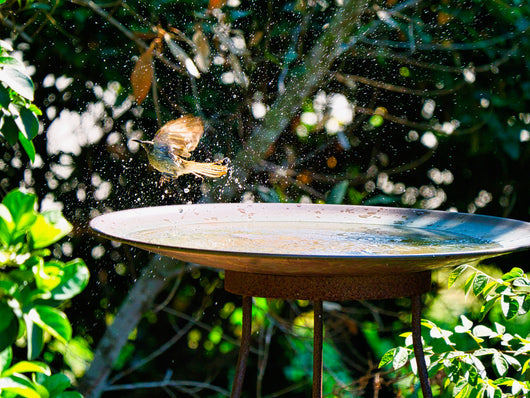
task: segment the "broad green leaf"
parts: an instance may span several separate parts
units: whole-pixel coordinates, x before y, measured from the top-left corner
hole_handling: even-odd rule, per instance
[[[89,271],[83,260],[79,259],[75,259],[65,264],[62,269],[61,281],[51,292],[53,300],[67,300],[77,295],[87,286],[89,279]]]
[[[480,273],[478,274],[477,274],[473,281],[473,293],[475,296],[479,296],[486,286],[489,279],[487,275]]]
[[[50,376],[51,372],[49,366],[44,363],[35,361],[19,361],[12,366],[3,373],[2,376],[9,376],[13,375],[17,373],[42,373]]]
[[[0,84],[0,107],[6,108],[7,109],[10,103],[10,97],[8,89],[2,84]]]
[[[462,265],[461,265],[454,269],[450,274],[448,280],[448,287],[450,288],[456,281],[467,268],[469,266],[466,264]]]
[[[8,86],[14,91],[23,97],[33,102],[34,96],[34,86],[32,81],[30,77],[19,69],[8,66],[4,66],[3,68],[0,68],[0,81],[4,82]]]
[[[17,189],[15,189],[8,193],[5,197],[2,202],[8,209],[11,214],[17,230],[21,230],[32,224],[36,217],[34,213],[37,198],[34,194],[24,193]]]
[[[57,396],[71,386],[71,382],[69,378],[65,375],[61,373],[51,374],[53,375],[37,374],[36,377],[36,381],[40,384],[47,389],[51,397],[55,397]]]
[[[340,204],[342,203],[347,192],[348,187],[349,185],[349,181],[345,180],[336,184],[332,189],[326,199],[326,203],[331,204]]]
[[[37,358],[41,353],[44,347],[44,336],[43,329],[35,323],[29,315],[30,314],[24,314],[24,318],[26,329],[27,351],[27,358],[30,360]]]
[[[501,376],[505,375],[508,370],[508,363],[504,357],[498,353],[497,353],[493,355],[492,362],[495,369],[497,373]]]
[[[35,114],[27,108],[23,107],[20,110],[20,122],[19,127],[24,136],[29,140],[31,140],[37,136],[39,128],[39,123],[37,118]]]
[[[28,379],[18,376],[9,376],[0,378],[0,390],[11,393],[16,394],[25,398],[43,398],[37,389],[37,386]]]
[[[63,271],[63,263],[56,261],[52,261],[44,263],[42,259],[37,265],[33,266],[33,272],[35,276],[35,280],[38,289],[45,291],[50,291],[60,284]]]
[[[505,281],[509,281],[519,277],[524,277],[524,272],[521,268],[515,267],[508,271],[510,272],[504,274],[501,278]]]
[[[69,233],[72,229],[71,225],[62,215],[60,211],[48,211],[39,214],[35,222],[29,231],[31,237],[32,247],[35,249],[44,248],[56,242]]]
[[[0,351],[3,351],[10,346],[16,341],[18,333],[19,324],[18,320],[13,311],[11,307],[5,302],[1,300],[0,305]]]
[[[378,367],[381,368],[386,365],[393,361],[397,351],[397,348],[392,348],[392,349],[386,352],[381,359],[379,364]]]
[[[483,304],[480,310],[480,320],[481,322],[490,310],[495,304],[498,299],[498,295],[497,298],[489,300]]]
[[[28,315],[32,321],[54,337],[63,342],[66,342],[70,340],[72,335],[72,328],[65,314],[57,309],[49,306],[41,305],[37,305],[29,311]]]
[[[19,141],[27,155],[32,163],[35,161],[36,151],[33,142],[27,139],[22,133],[23,132],[19,132]]]
[[[9,368],[12,362],[13,357],[12,350],[11,346],[7,347],[7,348],[0,352],[0,376],[4,371],[5,369]]]
[[[406,348],[402,347],[398,347],[396,352],[392,361],[392,365],[395,370],[399,369],[405,365],[406,364],[408,360],[409,352]]]
[[[515,299],[514,299],[507,295],[503,295],[501,299],[501,308],[502,312],[506,319],[511,319],[517,315],[519,308],[519,302]]]
[[[0,128],[0,132],[7,142],[12,146],[16,144],[18,137],[19,133],[19,129],[15,121],[12,117],[8,115],[4,115],[1,119],[3,122]]]
[[[473,282],[477,274],[476,271],[469,276],[464,285],[464,291],[466,295],[468,294],[471,289],[473,285]]]

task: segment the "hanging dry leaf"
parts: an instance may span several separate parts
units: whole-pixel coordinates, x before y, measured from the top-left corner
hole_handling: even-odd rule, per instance
[[[201,72],[205,73],[208,71],[210,64],[210,48],[207,37],[202,31],[198,24],[195,28],[195,32],[192,39],[194,45],[195,55],[194,59],[197,66]]]
[[[223,7],[226,3],[226,0],[211,0],[209,1],[208,10],[219,9]]]
[[[193,61],[183,49],[177,44],[172,39],[170,35],[167,32],[163,37],[169,49],[172,54],[186,69],[190,75],[196,78],[200,78],[200,73]]]
[[[154,71],[153,62],[153,51],[155,43],[154,40],[149,48],[139,57],[131,74],[131,83],[133,91],[133,95],[138,105],[139,105],[143,102],[150,90],[152,83]]]

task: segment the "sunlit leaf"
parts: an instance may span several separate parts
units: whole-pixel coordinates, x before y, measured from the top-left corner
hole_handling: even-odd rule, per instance
[[[27,357],[30,361],[38,357],[42,351],[44,347],[44,336],[43,329],[34,322],[32,318],[29,314],[24,314],[24,319],[26,330],[27,352]]]
[[[34,210],[36,203],[36,197],[34,194],[24,193],[17,189],[12,191],[7,194],[2,202],[7,208],[12,216],[13,221],[15,225],[15,230],[22,231],[31,226],[36,221],[36,215]]]
[[[172,40],[170,35],[166,33],[164,36],[164,39],[169,49],[172,54],[186,69],[190,75],[196,78],[200,78],[200,74],[197,68],[192,60],[184,50],[177,44]]]
[[[406,364],[408,360],[409,352],[408,350],[402,347],[398,347],[396,352],[392,361],[393,368],[396,370],[401,368],[402,367]]]
[[[394,358],[397,351],[397,348],[392,348],[392,349],[386,352],[381,359],[379,364],[378,366],[379,368],[383,367],[393,361]]]
[[[37,386],[27,379],[22,377],[12,375],[14,376],[4,377],[0,378],[0,391],[8,393],[12,393],[16,396],[20,396],[26,398],[42,398],[41,394],[37,390]]]
[[[64,313],[52,307],[41,305],[37,305],[29,311],[28,315],[33,322],[56,338],[64,342],[70,340],[72,335],[72,329],[67,317]]]
[[[2,376],[10,376],[16,373],[41,373],[45,374],[50,375],[51,373],[49,366],[44,363],[35,361],[19,361],[12,366],[3,373]]]
[[[208,40],[206,36],[201,29],[199,25],[197,25],[192,40],[195,46],[195,55],[194,59],[196,65],[200,71],[205,73],[209,70],[210,62],[210,46]]]
[[[21,123],[19,125],[20,130],[28,140],[31,140],[37,136],[39,128],[39,123],[36,115],[32,111],[25,107],[21,107],[19,111],[20,113],[20,119]]]
[[[466,270],[468,266],[465,264],[460,266],[459,266],[452,271],[449,276],[448,281],[448,287],[450,288],[456,281],[462,273]]]
[[[503,314],[506,318],[507,319],[511,319],[517,315],[519,308],[519,303],[517,300],[513,299],[507,295],[503,295],[501,299],[501,309]]]
[[[35,160],[36,153],[34,145],[32,141],[27,139],[22,133],[23,132],[19,132],[19,141],[23,148],[26,153],[31,161],[32,162],[36,161]]]
[[[473,294],[476,296],[480,295],[480,294],[484,289],[486,286],[489,279],[487,275],[480,273],[478,273],[474,279],[473,282]]]
[[[151,45],[137,60],[131,75],[131,83],[133,91],[133,96],[138,104],[142,103],[148,94],[152,84],[154,74],[153,61],[154,40]]]
[[[500,376],[503,376],[508,370],[508,363],[504,357],[498,353],[497,353],[493,355],[492,362],[494,366],[495,369]]]
[[[0,376],[4,371],[4,370],[10,367],[13,357],[12,349],[10,346],[0,352]]]
[[[51,290],[52,298],[56,300],[67,300],[77,295],[88,285],[89,277],[89,271],[83,260],[79,259],[75,259],[63,265],[59,284]]]
[[[30,229],[31,242],[34,249],[44,248],[56,242],[68,234],[72,230],[72,226],[63,216],[60,211],[48,211],[38,214],[37,218]]]
[[[17,68],[9,67],[10,66],[5,66],[0,69],[0,81],[4,82],[8,86],[14,91],[23,97],[33,102],[34,96],[34,86],[32,81],[30,77]]]

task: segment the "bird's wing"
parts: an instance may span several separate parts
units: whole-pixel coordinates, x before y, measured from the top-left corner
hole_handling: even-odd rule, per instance
[[[168,122],[159,129],[154,138],[155,145],[165,146],[169,147],[169,151],[173,154],[181,157],[188,158],[193,150],[197,147],[204,130],[203,122],[200,118],[190,115],[186,115],[175,120]]]

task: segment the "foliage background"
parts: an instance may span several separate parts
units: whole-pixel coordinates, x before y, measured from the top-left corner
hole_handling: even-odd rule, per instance
[[[0,5],[2,38],[10,38],[26,62],[36,86],[34,103],[43,110],[39,135],[33,140],[37,159],[30,164],[20,148],[13,150],[2,141],[0,184],[3,194],[20,185],[43,198],[42,207],[59,207],[75,228],[66,242],[55,245],[55,254],[65,259],[84,257],[93,277],[87,290],[73,302],[69,316],[77,333],[96,346],[126,295],[152,257],[148,253],[97,238],[88,229],[88,220],[103,212],[141,206],[220,201],[301,201],[417,207],[478,213],[530,220],[529,138],[529,37],[530,5],[523,1],[356,1],[340,29],[339,53],[315,58],[310,55],[335,43],[325,35],[341,7],[332,1],[245,1],[237,2],[175,1],[123,1],[104,3],[78,1],[6,1]],[[114,376],[114,384],[170,380],[196,381],[227,390],[236,357],[239,299],[222,291],[222,274],[187,264],[154,301],[163,304],[147,312],[132,335],[115,368],[124,371],[180,332],[182,338],[147,366]],[[392,396],[391,376],[376,370],[379,357],[394,344],[398,331],[408,330],[406,299],[389,302],[328,304],[326,325],[330,344],[325,355],[331,385],[349,395],[348,389]],[[262,302],[255,320],[255,346],[261,354],[252,356],[247,380],[249,396],[264,395],[295,386],[288,396],[306,396],[309,392],[307,343],[291,337],[305,333],[286,326],[291,322],[303,323],[312,308],[306,303]],[[186,112],[203,116],[208,128],[195,156],[200,159],[228,156],[233,160],[234,174],[222,182],[202,181],[187,176],[163,187],[131,138],[152,137],[159,125]],[[454,326],[459,314],[473,312],[472,301],[465,302],[452,291],[440,290],[427,299],[426,317]],[[131,99],[131,72],[150,44],[162,54],[153,58],[155,85],[140,106]],[[205,56],[205,44],[210,50],[211,66],[195,79],[173,54],[161,30],[191,58]],[[487,262],[505,270],[516,264],[526,270],[528,255],[516,254]],[[176,383],[164,389],[197,396],[215,396],[221,392]],[[137,388],[127,396],[150,394],[150,390]],[[523,331],[528,323],[514,325]]]

